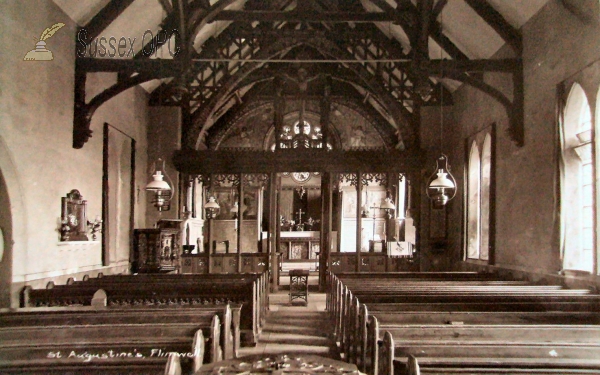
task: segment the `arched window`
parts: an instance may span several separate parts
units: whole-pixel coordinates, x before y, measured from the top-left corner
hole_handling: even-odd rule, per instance
[[[591,112],[586,95],[580,85],[574,84],[568,97],[561,126],[561,213],[562,223],[561,230],[563,262],[563,269],[588,271],[593,273],[594,263],[594,176],[592,119]]]
[[[466,188],[467,199],[466,200],[466,239],[466,251],[468,259],[487,261],[490,259],[490,204],[492,160],[492,135],[487,131],[482,131],[472,138],[470,151],[469,155]]]
[[[480,259],[485,260],[489,260],[489,254],[490,238],[489,234],[490,226],[490,194],[491,172],[491,137],[489,133],[484,138],[481,161],[481,180],[480,213],[480,218],[481,222],[480,229]]]
[[[468,168],[467,205],[468,216],[467,227],[467,257],[470,259],[480,259],[480,204],[481,168],[479,148],[475,140],[471,146]]]
[[[596,274],[600,274],[600,267],[599,263],[600,259],[600,253],[597,244],[599,243],[600,239],[599,235],[600,231],[598,227],[599,223],[597,218],[600,207],[600,191],[599,186],[600,172],[598,169],[600,166],[600,156],[598,151],[600,147],[598,143],[600,139],[595,135],[600,133],[600,86],[596,96],[595,121],[593,135],[593,144],[595,152],[593,154],[595,155],[594,164],[594,170],[595,174],[594,183],[595,196],[594,207],[595,218],[594,226],[595,230],[593,232],[595,236],[594,248],[595,248],[594,254],[595,254],[594,262],[595,268],[594,270]]]

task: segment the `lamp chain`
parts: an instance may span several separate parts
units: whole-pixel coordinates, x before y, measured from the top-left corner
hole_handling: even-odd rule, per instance
[[[443,102],[444,97],[442,80],[443,76],[443,66],[441,62],[443,58],[443,50],[440,45],[440,76],[439,80],[440,90],[440,111],[441,115],[440,122],[440,153],[444,154],[443,153],[443,137],[444,115],[444,100]],[[440,34],[443,35],[443,10],[440,13]]]

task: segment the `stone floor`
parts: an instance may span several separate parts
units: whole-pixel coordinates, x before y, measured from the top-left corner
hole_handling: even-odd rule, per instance
[[[281,288],[279,292],[270,294],[270,310],[263,330],[255,347],[240,348],[239,356],[256,355],[275,355],[284,353],[313,354],[337,360],[341,359],[335,343],[331,338],[332,326],[325,310],[326,297],[324,293],[309,292],[308,305],[291,305],[289,301],[288,289],[289,279],[281,277]],[[315,290],[318,283],[317,277],[309,276],[309,282],[310,290]]]

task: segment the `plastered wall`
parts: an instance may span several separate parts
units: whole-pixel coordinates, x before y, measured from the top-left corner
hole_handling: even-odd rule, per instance
[[[5,179],[10,206],[1,209],[10,211],[13,226],[12,235],[13,242],[8,250],[12,255],[12,298],[15,303],[19,291],[25,283],[40,288],[49,280],[59,283],[70,276],[80,277],[84,274],[122,272],[127,270],[126,262],[116,262],[105,267],[101,265],[100,244],[87,244],[82,248],[59,245],[60,198],[73,189],[78,189],[88,203],[88,217],[92,219],[102,211],[102,128],[105,121],[136,139],[138,150],[136,185],[143,189],[136,202],[136,226],[145,226],[145,197],[142,192],[146,182],[146,147],[147,101],[145,92],[139,88],[132,89],[103,105],[94,115],[92,123],[93,137],[80,150],[72,149],[73,102],[75,43],[75,24],[51,1],[36,1],[34,8],[31,1],[7,1],[0,5],[0,166]],[[59,21],[66,25],[47,41],[47,49],[52,50],[54,61],[22,61],[25,54],[34,48],[43,30]],[[97,93],[114,80],[112,76],[98,75],[88,79],[88,94]],[[128,249],[119,249],[117,260],[127,259]]]
[[[522,28],[524,47],[523,56],[525,93],[525,146],[517,147],[507,136],[508,121],[505,110],[494,100],[474,88],[464,85],[454,94],[454,116],[455,128],[450,134],[450,141],[459,146],[452,153],[453,164],[459,173],[454,174],[464,191],[463,174],[465,157],[464,138],[496,122],[498,131],[496,143],[496,213],[495,266],[555,276],[561,268],[556,209],[559,197],[556,193],[556,166],[555,119],[556,89],[558,84],[576,77],[586,81],[588,98],[594,112],[600,78],[599,69],[589,69],[600,61],[600,23],[597,17],[583,19],[567,10],[560,1],[552,0]],[[462,191],[451,209],[451,227],[450,236],[454,245],[448,254],[458,261],[462,256]],[[512,98],[512,85],[510,75],[496,74],[486,74],[485,80]],[[580,4],[588,11],[600,15],[599,2],[583,0]],[[496,57],[512,57],[511,52],[505,47]]]

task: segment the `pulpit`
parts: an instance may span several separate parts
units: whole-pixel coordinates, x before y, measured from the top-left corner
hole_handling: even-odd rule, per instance
[[[179,270],[180,246],[180,241],[181,231],[177,228],[150,228],[148,229],[135,229],[134,234],[132,272],[148,273],[157,272],[168,272]]]

